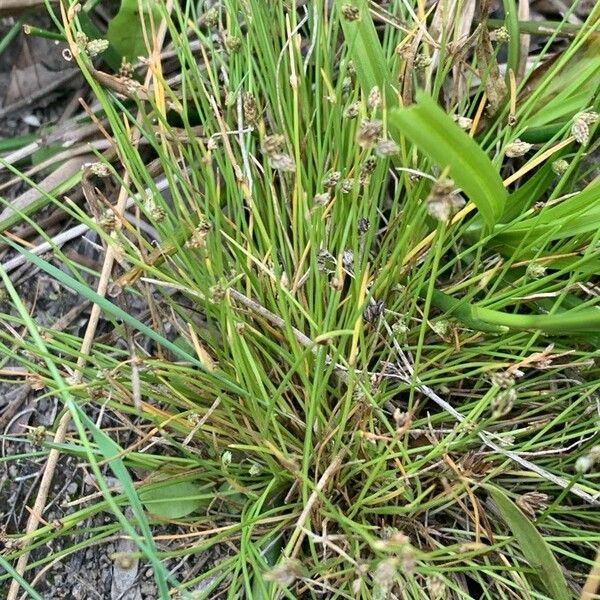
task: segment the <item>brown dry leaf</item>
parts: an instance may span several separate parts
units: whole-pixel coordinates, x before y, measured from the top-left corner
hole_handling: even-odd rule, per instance
[[[461,7],[461,16],[454,28],[454,38],[457,49],[460,53],[466,52],[470,45],[470,33],[472,29],[476,7],[476,0],[466,0]],[[465,96],[467,88],[467,80],[464,67],[458,62],[452,68],[454,86],[452,104],[458,103],[459,99]]]
[[[9,83],[4,100],[4,106],[8,106],[30,96],[38,89],[47,85],[56,77],[56,73],[39,64],[32,64],[25,67],[21,68],[15,66],[12,71]]]
[[[488,100],[488,115],[493,116],[501,106],[507,94],[507,86],[500,72],[494,53],[488,29],[484,24],[480,31],[480,36],[477,48],[477,54],[480,65],[480,78],[485,81],[485,89]]]
[[[547,369],[552,367],[552,363],[556,359],[573,353],[573,351],[567,351],[559,353],[554,353],[554,344],[550,344],[542,351],[533,353],[519,362],[510,366],[506,371],[510,373],[516,373],[525,367],[541,369]]]
[[[36,188],[32,187],[28,189],[0,213],[0,222],[13,215],[16,210],[24,210],[30,205],[36,202],[44,196],[44,193],[49,193],[58,186],[63,183],[78,171],[87,163],[95,161],[95,155],[87,153],[79,156],[76,156],[66,161],[46,177],[46,178],[39,182],[38,187],[41,191]]]
[[[527,67],[527,60],[530,54],[531,36],[524,34],[520,34],[520,61],[517,76],[520,82],[525,75]],[[518,17],[519,21],[528,21],[531,19],[530,8],[530,4],[529,0],[518,0]]]
[[[0,0],[0,16],[4,17],[17,15],[26,9],[40,8],[45,6],[45,0]],[[50,0],[51,4],[58,0]]]
[[[52,84],[59,79],[57,75],[64,76],[68,71],[73,70],[64,60],[61,51],[63,46],[49,39],[28,37],[23,35],[20,40],[14,63],[12,67],[3,100],[3,106],[7,106],[29,98],[44,87],[52,88]],[[39,103],[44,105],[44,99]],[[4,0],[0,0],[1,7]]]

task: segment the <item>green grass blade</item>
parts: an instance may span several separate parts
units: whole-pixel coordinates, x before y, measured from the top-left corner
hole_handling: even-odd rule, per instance
[[[519,68],[520,56],[520,40],[518,14],[517,4],[510,0],[503,0],[505,15],[505,25],[510,37],[508,45],[508,65],[517,76]]]
[[[0,233],[5,231],[22,221],[24,217],[30,216],[52,202],[57,203],[59,198],[64,194],[80,183],[83,171],[79,170],[51,190],[47,191],[43,190],[27,177],[22,177],[23,181],[40,192],[40,197],[21,209],[13,208],[13,212],[0,222]],[[12,165],[0,158],[0,164],[15,175],[19,176],[19,171]],[[0,197],[0,213],[6,207],[11,207],[9,202]]]
[[[95,39],[104,38],[103,34],[92,20],[87,11],[83,10],[78,12],[78,20],[83,32],[87,35],[89,39]],[[111,43],[108,48],[102,53],[102,59],[110,68],[116,72],[119,70],[123,58]]]
[[[498,222],[504,211],[507,194],[500,177],[487,156],[474,140],[458,127],[446,113],[428,96],[422,92],[417,95],[418,102],[415,106],[392,110],[390,121],[396,135],[404,135],[420,148],[429,158],[443,168],[448,167],[452,178],[479,210],[486,223],[491,227]]]
[[[600,181],[595,181],[574,196],[565,200],[554,206],[546,208],[543,212],[505,228],[494,237],[502,243],[517,244],[528,234],[533,239],[541,239],[556,240],[583,234],[593,235],[597,230],[598,219],[600,218]]]
[[[66,286],[98,305],[106,312],[114,317],[122,320],[165,348],[181,359],[190,362],[201,369],[208,378],[219,383],[232,392],[247,396],[247,391],[225,377],[208,370],[203,363],[138,320],[114,304],[41,258],[26,250],[8,238],[0,236],[1,240],[21,253],[31,262]]]
[[[123,527],[153,564],[155,578],[162,598],[168,598],[167,580],[172,578],[158,558],[152,534],[130,476],[121,459],[122,449],[87,416],[74,401],[59,370],[56,365],[55,360],[48,351],[35,323],[29,314],[4,269],[0,268],[0,276],[14,304],[25,323],[30,334],[54,381],[59,395],[72,416],[98,484],[113,512]],[[107,459],[116,458],[110,466],[121,481],[130,501],[130,505],[145,538],[141,539],[134,528],[118,507],[105,481],[85,433],[82,422],[86,422],[95,439]]]
[[[123,491],[127,498],[129,506],[141,531],[141,536],[135,534],[134,539],[136,543],[153,562],[155,577],[160,590],[164,593],[168,590],[167,581],[171,577],[156,555],[157,549],[150,527],[149,523],[131,477],[121,458],[124,450],[105,433],[75,404],[71,403],[78,416],[79,420],[86,426],[91,433],[98,447],[114,474],[122,485]],[[110,494],[110,490],[103,490],[105,497]]]
[[[148,52],[144,37],[144,29],[149,29],[151,12],[155,23],[159,23],[160,17],[159,10],[153,1],[143,0],[140,4],[139,0],[121,0],[121,5],[119,11],[109,24],[107,35],[108,40],[120,55],[131,61],[136,60],[138,56],[146,56]],[[140,6],[142,11],[142,16],[140,16]]]
[[[600,331],[600,309],[590,308],[579,310],[571,310],[556,314],[540,315],[528,315],[512,314],[477,306],[464,300],[458,300],[438,290],[434,290],[432,298],[433,304],[471,329],[482,331],[492,331],[501,332],[509,329],[520,330],[538,330],[548,333],[568,334],[585,331]]]
[[[479,319],[490,324],[503,325],[511,329],[522,330],[538,330],[548,333],[568,335],[575,332],[594,331],[600,331],[600,309],[593,308],[576,311],[566,311],[562,313],[547,315],[521,315],[504,313],[499,311],[474,306],[472,314],[475,319]]]
[[[567,60],[562,60],[562,53],[554,64],[551,60],[547,65],[542,65],[531,77],[527,85],[527,89],[532,91],[531,96],[527,101],[528,106],[527,113],[528,126],[532,128],[541,127],[562,120],[570,120],[575,113],[592,104],[600,83],[600,37],[590,33],[585,41]]]
[[[381,43],[369,12],[368,0],[336,0],[336,5],[350,56],[351,56],[355,66],[359,83],[365,95],[377,85],[382,91],[389,107],[396,103],[394,91],[391,86],[392,79]],[[344,12],[348,11],[349,7],[353,7],[358,10],[359,17],[355,20],[350,20],[344,17]]]
[[[27,582],[23,577],[19,575],[17,571],[12,567],[12,565],[8,562],[0,555],[0,567],[14,578],[25,591],[29,594],[29,598],[32,600],[44,600]]]
[[[573,597],[568,588],[559,564],[542,536],[527,517],[500,489],[489,486],[488,490],[500,510],[503,517],[517,540],[526,559],[538,574],[541,581],[553,600],[569,600]]]
[[[476,317],[474,313],[473,306],[465,300],[458,300],[438,290],[433,290],[432,295],[432,302],[436,307],[460,321],[464,325],[469,328],[478,331],[494,333],[506,333],[508,330],[506,326],[494,325]],[[423,290],[421,295],[425,295],[425,290]]]

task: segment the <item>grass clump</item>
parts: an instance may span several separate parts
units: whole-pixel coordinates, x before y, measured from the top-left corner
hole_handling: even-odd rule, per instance
[[[59,535],[72,541],[61,557],[123,531],[134,540],[140,557],[154,569],[161,598],[174,590],[189,598],[579,598],[598,546],[598,371],[596,363],[600,326],[596,286],[600,184],[594,163],[600,65],[595,14],[560,47],[553,44],[564,24],[538,53],[523,58],[519,31],[530,31],[508,11],[504,31],[487,26],[487,7],[479,21],[461,17],[461,1],[451,15],[446,3],[340,1],[303,3],[226,0],[211,8],[191,2],[161,4],[143,18],[149,77],[145,80],[99,78],[87,52],[71,48],[99,103],[98,116],[115,144],[87,176],[98,198],[108,179],[139,214],[136,227],[101,200],[99,219],[65,201],[64,209],[94,230],[119,267],[108,273],[108,294],[96,294],[89,272],[57,250],[50,261],[22,250],[28,260],[103,310],[110,341],[82,350],[81,338],[37,323],[5,276],[13,307],[3,315],[2,347],[46,393],[61,397],[79,432],[42,447],[87,460],[101,494],[54,526],[40,526],[25,539],[35,549]],[[168,559],[206,554],[222,548],[221,560],[191,575],[169,572]],[[82,25],[76,11],[63,12],[65,38],[74,40]],[[89,532],[83,525],[91,514],[111,512],[116,519]],[[161,60],[158,44],[161,22],[172,44]],[[56,557],[44,556],[29,563],[26,578]],[[170,523],[168,549],[156,535],[157,526]],[[24,548],[15,548],[2,561],[17,561]],[[118,478],[119,488],[109,486],[106,477]]]

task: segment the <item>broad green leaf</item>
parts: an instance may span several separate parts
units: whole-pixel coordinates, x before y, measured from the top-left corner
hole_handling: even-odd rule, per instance
[[[567,90],[560,93],[547,104],[545,108],[528,120],[529,127],[534,130],[542,128],[551,124],[561,124],[563,127],[566,122],[571,122],[574,115],[580,111],[581,107],[586,107],[592,102],[591,94],[585,91],[574,92]]]
[[[266,564],[271,568],[275,566],[280,559],[283,548],[283,536],[279,534],[266,539],[267,540],[261,551],[261,555]],[[267,600],[273,597],[273,583],[265,581],[264,572],[255,572],[252,589],[252,598],[255,600]]]
[[[548,142],[560,134],[562,130],[571,125],[570,119],[569,122],[565,121],[542,126],[525,129],[520,136],[520,140],[534,144],[542,144]]]
[[[144,30],[148,31],[146,36],[150,37],[150,12],[156,25],[160,19],[160,13],[155,0],[121,0],[120,10],[110,23],[107,32],[107,37],[112,46],[125,58],[130,61],[136,60],[138,56],[147,56],[148,52],[144,37]],[[140,4],[142,9],[142,17],[140,17]]]
[[[82,30],[88,37],[90,39],[96,39],[105,38],[106,34],[101,31],[90,17],[87,11],[85,9],[77,12],[77,19]],[[102,53],[102,61],[106,63],[113,71],[117,72],[121,68],[122,57],[112,43],[110,43],[108,48]]]
[[[126,529],[130,529],[130,535],[134,534],[134,540],[138,546],[152,562],[154,569],[154,575],[160,590],[165,590],[168,582],[174,583],[174,579],[157,557],[157,550],[151,530],[138,495],[135,489],[133,481],[122,459],[123,449],[103,431],[99,428],[93,420],[89,418],[81,408],[71,401],[72,412],[76,412],[78,420],[87,427],[104,458],[123,487],[123,492],[127,497],[129,505],[141,531],[141,535],[137,534],[129,523]],[[118,516],[120,521],[123,525],[126,517],[122,513]],[[88,441],[81,438],[83,442],[89,445]],[[107,490],[103,490],[106,494],[111,494]]]
[[[393,106],[395,95],[391,86],[391,76],[382,46],[369,11],[369,3],[365,0],[336,0],[336,6],[342,27],[349,54],[353,61],[362,92],[366,95],[377,85],[385,95],[388,106]],[[355,20],[349,20],[342,15],[351,6],[358,10],[359,17]]]
[[[593,235],[597,232],[600,219],[600,206],[596,206],[591,210],[585,211],[579,214],[575,214],[553,223],[548,222],[536,223],[534,218],[522,222],[518,228],[511,229],[499,235],[498,240],[506,244],[517,245],[526,235],[530,239],[542,239],[546,241],[563,239],[586,234]],[[530,225],[529,229],[524,225]]]
[[[164,519],[177,519],[182,518],[194,512],[207,503],[206,493],[201,486],[189,481],[176,481],[153,485],[139,492],[140,499],[149,512]]]
[[[573,597],[568,588],[560,566],[541,534],[522,511],[498,488],[488,486],[489,492],[499,509],[503,517],[520,546],[525,558],[538,575],[542,584],[553,600],[569,600]]]
[[[394,109],[391,113],[390,122],[395,135],[403,135],[409,139],[434,162],[443,168],[448,167],[451,177],[477,207],[486,223],[491,227],[497,223],[504,212],[507,194],[500,177],[487,156],[474,140],[458,127],[446,113],[425,93],[420,92],[417,96],[418,103],[411,107]]]

